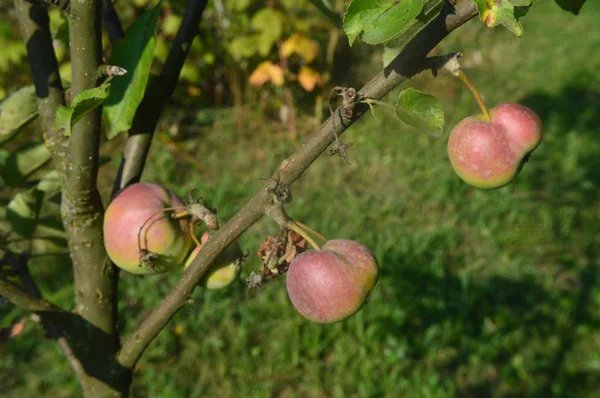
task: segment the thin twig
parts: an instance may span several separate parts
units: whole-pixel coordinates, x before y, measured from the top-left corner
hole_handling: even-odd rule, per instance
[[[119,40],[125,37],[125,33],[117,13],[111,0],[102,0],[102,15],[103,25],[105,28],[111,41],[113,44]]]
[[[182,68],[193,40],[197,36],[199,23],[207,4],[207,0],[190,0],[184,13],[182,21],[160,75],[154,85],[149,88],[136,112],[125,148],[124,155],[113,189],[113,196],[125,187],[140,180],[145,163],[150,147],[153,135],[162,112],[168,100],[174,91]]]
[[[213,234],[173,288],[161,302],[127,339],[117,357],[118,364],[126,368],[133,368],[146,348],[154,338],[165,326],[183,304],[211,263],[220,253],[263,216],[265,210],[273,201],[273,195],[267,190],[272,184],[269,180],[242,209],[217,231]],[[456,0],[453,5],[446,3],[439,16],[417,34],[393,62],[361,89],[362,94],[375,99],[381,99],[401,83],[429,66],[425,55],[453,30],[466,22],[476,15],[477,9],[471,0]],[[290,185],[335,141],[334,132],[341,134],[345,129],[363,115],[367,110],[357,108],[351,119],[338,123],[337,131],[334,131],[333,124],[328,120],[291,156],[282,163],[273,178],[278,177],[282,183]]]
[[[29,271],[27,264],[27,256],[21,256],[17,257],[10,253],[6,253],[3,260],[10,264],[21,280],[23,286],[23,290],[31,295],[31,300],[39,299],[48,304],[43,304],[44,307],[50,306],[56,310],[51,312],[44,310],[34,310],[40,317],[45,328],[57,342],[61,350],[67,359],[80,383],[84,383],[86,378],[86,373],[81,363],[74,353],[69,342],[52,318],[53,312],[58,312],[69,317],[73,316],[43,299],[41,292]]]
[[[47,11],[44,7],[24,0],[15,0],[16,13],[23,39],[26,45],[28,59],[36,91],[38,107],[44,126],[51,126],[54,122],[54,117],[57,107],[65,103],[64,92],[59,72],[57,59],[53,48]],[[10,300],[8,290],[12,291],[14,302],[21,300],[35,308],[41,309],[38,313],[49,331],[56,338],[60,348],[70,364],[78,380],[83,384],[86,376],[83,366],[73,352],[69,343],[57,325],[52,321],[47,310],[51,308],[52,312],[65,312],[41,298],[40,291],[26,268],[20,275],[24,285],[29,288],[29,293],[4,278],[0,277],[0,291],[2,295]],[[49,148],[52,152],[55,165],[60,165],[69,157],[62,145],[65,141],[65,137],[59,134],[45,136]]]
[[[0,275],[0,294],[12,303],[22,308],[35,312],[64,312],[63,310],[55,306],[49,302],[27,291],[22,287],[12,282],[5,277]]]

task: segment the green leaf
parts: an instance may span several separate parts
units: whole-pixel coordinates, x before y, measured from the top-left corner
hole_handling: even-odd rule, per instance
[[[555,0],[558,5],[564,10],[568,11],[576,15],[578,15],[582,7],[586,0]]]
[[[244,58],[248,58],[252,56],[257,52],[256,43],[254,37],[250,36],[240,36],[233,39],[229,44],[228,49],[230,54],[238,61]]]
[[[444,122],[444,112],[441,104],[438,99],[434,96],[426,94],[411,88],[409,88],[400,92],[396,106],[396,115],[399,120],[408,125],[428,134],[435,136],[439,136],[443,132]]]
[[[87,113],[101,104],[109,95],[110,83],[106,83],[94,88],[85,90],[76,95],[72,101],[70,106],[61,106],[57,109],[56,116],[56,122],[55,127],[63,132],[66,136],[70,136],[72,127],[78,121]]]
[[[473,0],[477,7],[481,20],[489,27],[493,27],[502,24],[517,36],[519,37],[523,35],[523,28],[518,18],[523,15],[523,7],[530,7],[532,0]]]
[[[344,19],[344,29],[348,37],[351,46],[359,35],[365,43],[370,44],[379,44],[387,41],[395,37],[408,27],[412,20],[418,16],[423,8],[423,0],[355,0],[350,3],[347,9]]]
[[[26,86],[17,91],[4,100],[0,105],[0,144],[7,141],[20,131],[20,129],[33,120],[38,114],[35,89],[33,85]]]
[[[8,205],[6,217],[10,224],[13,231],[24,238],[31,239],[32,246],[31,250],[33,254],[66,253],[66,236],[63,229],[58,204],[50,200],[60,192],[59,176],[57,171],[52,171],[45,175],[43,179],[34,187],[24,192],[16,194]]]
[[[229,6],[230,10],[236,12],[240,12],[244,11],[248,8],[250,4],[250,0],[228,0],[226,4]]]
[[[439,15],[443,5],[446,3],[446,0],[426,0],[420,14],[407,25],[401,33],[386,44],[383,51],[383,61],[384,67],[388,65],[402,50],[410,40],[411,40],[430,22]]]
[[[124,76],[115,78],[112,83],[112,87],[104,105],[103,112],[107,123],[105,133],[108,139],[112,139],[121,132],[130,129],[132,124],[135,113],[142,99],[147,86],[156,43],[156,31],[159,7],[155,7],[145,12],[128,28],[125,39],[118,42],[112,52],[109,64],[124,68],[128,72]]]
[[[15,187],[23,184],[29,175],[47,163],[51,158],[51,154],[43,143],[28,143],[15,151],[11,152],[9,156],[2,161],[0,172],[1,177],[8,186]]]
[[[268,55],[274,43],[282,37],[285,18],[282,13],[276,10],[269,8],[263,8],[253,16],[250,24],[253,29],[259,32],[255,38],[258,50],[261,55],[264,56]]]
[[[7,219],[10,223],[13,231],[18,234],[29,239],[33,236],[37,222],[38,214],[40,210],[43,197],[43,193],[34,188],[30,190],[16,194],[9,204],[7,210]]]

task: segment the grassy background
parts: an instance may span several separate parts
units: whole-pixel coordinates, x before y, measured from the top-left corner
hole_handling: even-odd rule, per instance
[[[242,279],[259,266],[255,253],[260,242],[278,227],[264,219],[241,238],[242,247],[251,253],[241,279],[226,290],[208,292],[199,289],[150,347],[136,370],[133,397],[233,396],[330,397],[596,397],[600,386],[599,196],[600,192],[600,54],[599,3],[589,0],[578,18],[560,10],[552,1],[537,3],[524,20],[525,37],[519,40],[502,28],[490,30],[473,20],[439,46],[439,52],[464,51],[463,65],[489,106],[514,100],[536,109],[545,125],[545,139],[512,185],[496,191],[480,191],[463,184],[451,170],[445,151],[446,137],[434,138],[406,129],[382,108],[378,110],[379,121],[367,116],[348,131],[345,139],[352,141],[348,167],[335,158],[322,157],[293,187],[294,197],[288,213],[329,237],[355,239],[370,247],[380,261],[382,275],[366,306],[354,317],[336,325],[318,325],[301,318],[288,301],[283,278],[248,296]],[[198,138],[184,142],[186,149],[198,154],[202,171],[155,144],[144,180],[162,183],[183,195],[195,187],[212,201],[224,221],[242,206],[295,147],[281,125],[253,112],[247,113],[242,132],[237,129],[233,109],[217,113],[215,124],[198,130]],[[71,397],[80,394],[67,365],[53,342],[38,343],[44,332],[32,326],[0,348],[0,396],[36,396]],[[177,275],[142,278],[124,275],[121,285],[121,322],[127,332],[170,288]],[[467,89],[446,73],[434,78],[424,73],[409,84],[439,97],[447,114],[448,128],[479,109]],[[69,270],[55,266],[33,269],[53,301],[70,305]],[[311,120],[301,118],[301,130],[309,134]],[[359,75],[371,76],[380,67],[374,66]]]

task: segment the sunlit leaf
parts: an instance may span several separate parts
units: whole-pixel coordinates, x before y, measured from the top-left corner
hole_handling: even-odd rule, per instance
[[[155,7],[141,15],[127,31],[125,39],[118,42],[112,52],[109,64],[119,66],[127,70],[127,75],[115,78],[112,82],[112,86],[103,108],[103,113],[107,122],[105,132],[107,138],[111,139],[121,132],[130,129],[137,109],[144,96],[150,74],[150,69],[153,59],[154,51],[156,44],[156,30],[159,8]]]
[[[7,158],[2,161],[0,174],[4,182],[9,186],[15,187],[23,184],[29,175],[47,163],[51,158],[51,154],[43,143],[29,143],[16,150],[11,152]]]
[[[372,44],[377,44],[385,42],[393,38],[402,32],[410,23],[414,18],[418,16],[423,8],[423,0],[404,0],[400,1],[394,0],[355,0],[350,3],[347,9],[344,19],[344,28],[351,46],[359,35],[365,43]]]
[[[10,139],[23,127],[35,118],[38,114],[35,89],[33,85],[26,86],[17,91],[4,100],[0,105],[0,144]]]
[[[64,135],[70,136],[72,126],[80,120],[84,115],[98,106],[109,96],[110,83],[106,83],[94,88],[85,90],[76,95],[72,101],[70,106],[61,106],[57,109],[56,116],[56,121],[55,128],[59,129]]]
[[[413,39],[426,25],[439,15],[443,5],[446,3],[446,0],[425,0],[423,8],[421,12],[418,16],[408,23],[402,32],[386,44],[383,50],[383,66],[386,66],[399,54],[409,41]]]
[[[434,96],[426,94],[411,88],[409,88],[400,92],[396,106],[396,116],[404,123],[421,131],[434,136],[439,136],[443,132],[444,122],[444,112],[441,104],[438,99]]]
[[[523,29],[521,24],[519,21],[519,17],[523,15],[525,9],[531,5],[531,0],[473,0],[477,7],[481,20],[489,27],[493,27],[499,25],[503,25],[517,36],[523,36]]]
[[[6,215],[13,231],[32,242],[32,254],[66,253],[66,239],[60,217],[59,204],[52,200],[60,191],[58,171],[52,171],[45,175],[43,179],[33,188],[15,195],[8,205]]]
[[[231,55],[237,60],[250,57],[254,55],[258,51],[256,46],[256,42],[253,37],[245,36],[240,36],[235,38],[229,43],[228,48]]]
[[[171,13],[166,16],[163,20],[161,25],[162,33],[168,36],[174,36],[179,28],[182,18],[178,14]]]
[[[253,30],[257,31],[259,33],[254,37],[259,53],[263,56],[268,55],[273,45],[276,41],[280,39],[283,33],[283,28],[285,19],[282,13],[276,10],[269,8],[264,8],[260,10],[253,16],[250,24]]]

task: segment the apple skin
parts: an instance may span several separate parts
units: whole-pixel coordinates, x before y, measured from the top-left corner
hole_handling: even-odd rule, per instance
[[[173,192],[159,185],[150,183],[136,183],[126,188],[113,199],[107,208],[104,217],[104,237],[105,245],[109,258],[120,268],[130,273],[140,275],[156,274],[167,272],[183,263],[191,247],[191,238],[189,233],[187,217],[177,220],[171,218],[172,212],[157,214],[160,210],[169,207],[184,207],[185,203]],[[141,237],[142,247],[158,256],[152,262],[153,268],[140,265],[140,248],[138,237],[140,229],[149,217],[154,217],[144,227]]]
[[[499,123],[505,127],[507,135],[510,140],[519,144],[523,150],[529,153],[535,149],[541,141],[542,137],[542,124],[540,119],[534,111],[522,105],[513,103],[504,103],[492,109],[490,114],[493,121]]]
[[[467,117],[457,124],[450,134],[448,145],[448,155],[452,166],[458,176],[467,183],[478,188],[487,189],[499,188],[511,182],[519,172],[527,156],[540,144],[542,136],[542,129],[540,120],[532,110],[518,104],[507,103],[498,106],[490,111],[491,121],[485,120],[481,115]]]
[[[239,277],[241,268],[238,260],[244,256],[239,243],[236,241],[229,246],[216,258],[211,266],[201,279],[199,285],[209,289],[218,289],[226,287]],[[210,236],[206,231],[202,236],[201,241],[201,245],[197,246],[190,254],[184,265],[184,270],[190,265]]]
[[[301,315],[317,323],[334,323],[345,319],[354,314],[361,308],[378,279],[378,265],[376,259],[368,249],[357,242],[349,240],[337,239],[326,242],[322,249],[303,252],[296,257],[291,263],[287,273],[287,289],[291,302]]]

